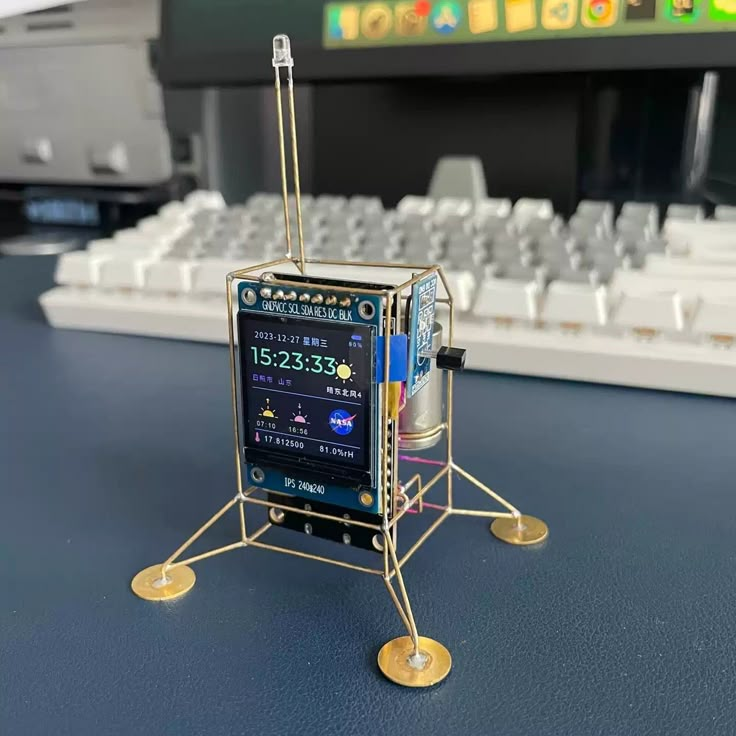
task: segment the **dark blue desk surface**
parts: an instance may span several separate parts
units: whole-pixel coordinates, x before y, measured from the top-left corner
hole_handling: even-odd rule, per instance
[[[405,568],[420,631],[447,644],[455,661],[449,680],[429,691],[403,690],[383,679],[374,663],[377,649],[403,630],[379,579],[258,550],[243,550],[197,564],[197,586],[173,605],[145,603],[132,595],[128,583],[138,569],[161,560],[234,493],[227,355],[223,347],[50,330],[40,319],[32,298],[51,278],[48,261],[0,260],[0,501],[0,732],[9,736],[44,734],[346,734],[652,735],[736,733],[736,456],[736,404],[728,400],[478,374],[458,379],[458,458],[466,467],[551,526],[551,539],[540,549],[515,549],[492,538],[483,520],[451,518]],[[211,530],[210,545],[225,544],[238,532],[236,517]],[[485,503],[465,490],[464,500]]]

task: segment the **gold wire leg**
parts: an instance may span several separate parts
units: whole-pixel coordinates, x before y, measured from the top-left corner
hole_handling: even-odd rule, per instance
[[[384,581],[389,589],[392,598],[402,619],[406,625],[414,647],[414,655],[419,655],[419,638],[415,621],[399,564],[391,534],[384,531],[384,555],[385,561],[384,568],[386,572],[384,576]],[[388,572],[388,560],[389,556],[393,567],[394,574],[397,580],[403,604],[403,608],[392,586],[392,579]]]
[[[490,527],[491,532],[502,541],[517,545],[528,545],[540,543],[548,537],[549,531],[546,523],[535,517],[523,514],[514,506],[486,485],[456,464],[453,458],[453,373],[449,372],[447,376],[446,398],[447,402],[446,441],[447,462],[449,469],[447,480],[447,508],[455,515],[477,516],[495,519]],[[454,471],[507,509],[507,513],[454,508],[453,493],[453,475]],[[448,281],[442,268],[438,267],[437,272],[448,296],[449,318],[449,332],[448,343],[451,348],[454,344],[454,302]]]
[[[450,468],[506,508],[508,512],[483,511],[467,509],[452,509],[452,513],[456,515],[474,516],[495,519],[490,527],[491,532],[498,538],[510,544],[525,546],[541,543],[549,536],[549,530],[545,522],[535,517],[523,514],[514,506],[478,479],[453,462]]]
[[[426,687],[439,683],[449,674],[452,662],[450,652],[440,643],[427,637],[419,636],[397,556],[390,529],[384,529],[384,581],[393,602],[409,634],[389,641],[381,649],[378,655],[378,666],[387,678],[400,685],[410,687]],[[392,584],[392,579],[395,575],[401,596],[401,601]],[[394,572],[389,573],[389,558]]]
[[[145,600],[161,601],[176,598],[188,592],[193,586],[196,580],[194,572],[188,565],[194,562],[227,552],[246,545],[242,539],[234,543],[211,550],[178,562],[175,560],[239,501],[242,509],[242,497],[237,495],[218,511],[185,542],[162,564],[157,564],[144,569],[133,578],[131,586],[134,593]]]

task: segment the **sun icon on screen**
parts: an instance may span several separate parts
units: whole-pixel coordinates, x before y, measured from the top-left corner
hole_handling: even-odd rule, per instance
[[[266,397],[266,404],[265,408],[261,408],[260,416],[270,418],[278,418],[275,413],[275,409],[271,408],[270,403],[270,399]]]
[[[338,365],[336,369],[336,379],[341,379],[345,383],[348,381],[352,382],[352,377],[354,374],[353,365],[345,362],[343,359]]]
[[[291,421],[298,424],[309,424],[308,419],[308,415],[302,413],[302,409],[301,404],[298,404],[298,413],[292,413],[292,417]]]

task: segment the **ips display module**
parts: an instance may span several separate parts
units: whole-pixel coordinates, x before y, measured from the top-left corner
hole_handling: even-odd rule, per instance
[[[351,470],[361,474],[369,471],[371,465],[370,440],[373,355],[372,350],[372,328],[366,325],[334,324],[312,319],[278,317],[242,312],[238,316],[241,345],[242,394],[247,454],[265,455],[272,463],[303,464],[307,459],[315,470],[342,467],[349,476]]]

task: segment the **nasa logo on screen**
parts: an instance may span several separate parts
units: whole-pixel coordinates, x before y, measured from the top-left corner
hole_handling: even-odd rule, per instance
[[[351,414],[344,409],[335,409],[329,416],[329,427],[337,434],[343,436],[350,434],[353,430],[354,426],[354,422],[357,414]]]

